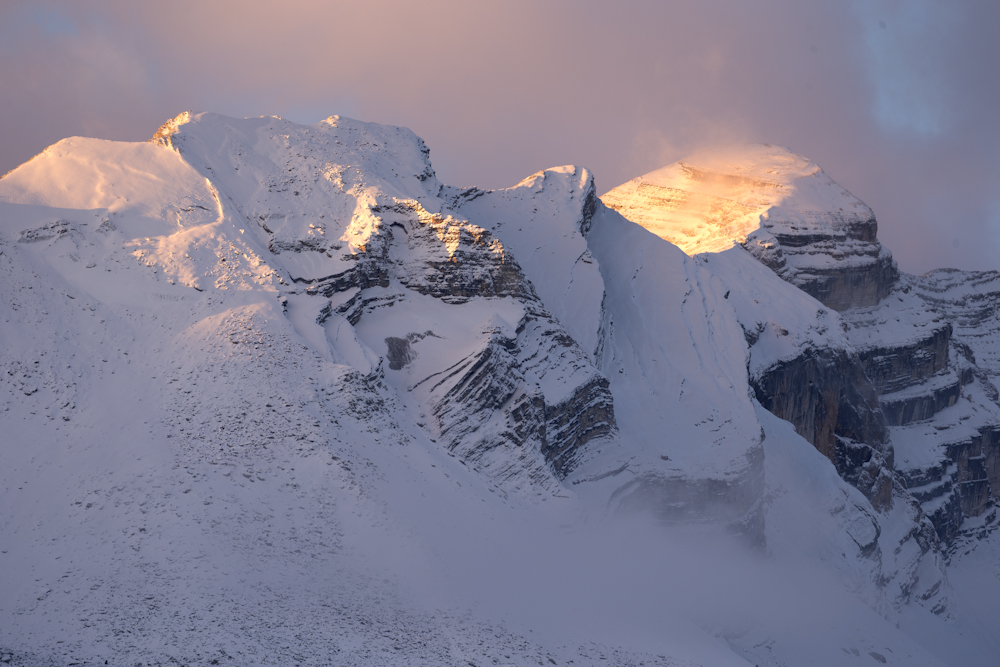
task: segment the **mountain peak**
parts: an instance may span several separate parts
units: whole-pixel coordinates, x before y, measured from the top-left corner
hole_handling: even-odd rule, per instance
[[[634,179],[611,190],[602,197],[605,204],[691,255],[703,252],[719,252],[746,241],[747,236],[763,226],[769,228],[776,226],[793,233],[816,227],[819,215],[831,212],[846,213],[845,219],[874,218],[868,207],[829,178],[814,162],[783,147],[769,144],[731,144],[699,151],[677,162]]]
[[[731,144],[702,151],[612,189],[601,198],[605,205],[690,254],[723,252],[739,244],[780,275],[835,310],[876,303],[887,294],[897,275],[891,254],[877,242],[877,223],[871,209],[834,181],[812,161],[783,147],[767,144]]]

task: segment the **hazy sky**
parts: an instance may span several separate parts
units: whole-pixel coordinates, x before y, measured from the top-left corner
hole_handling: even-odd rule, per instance
[[[541,168],[571,163],[591,168],[601,191],[681,158],[703,145],[732,141],[777,142],[809,157],[876,211],[882,239],[906,271],[921,272],[939,266],[1000,270],[1000,4],[994,0],[768,0],[460,2],[257,0],[142,2],[123,0],[59,2],[0,0],[0,174],[65,136],[82,135],[124,140],[146,140],[164,120],[184,110],[208,110],[235,116],[277,115],[309,124],[333,114],[410,127],[427,141],[438,176],[447,184],[505,187]]]

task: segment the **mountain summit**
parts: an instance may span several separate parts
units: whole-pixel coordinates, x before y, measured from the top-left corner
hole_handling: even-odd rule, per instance
[[[877,223],[871,209],[836,183],[813,162],[780,146],[758,144],[736,144],[700,151],[685,159],[614,188],[602,197],[603,203],[688,253],[719,252],[740,243],[787,279],[836,310],[873,305],[886,295],[898,271],[888,251],[877,242]]]

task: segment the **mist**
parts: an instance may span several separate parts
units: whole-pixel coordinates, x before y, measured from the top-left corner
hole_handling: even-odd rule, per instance
[[[575,484],[570,495],[537,504],[512,495],[503,502],[455,502],[446,489],[403,492],[408,483],[403,476],[387,478],[386,508],[395,521],[379,527],[360,519],[347,525],[350,531],[363,531],[364,539],[354,541],[369,580],[393,582],[411,607],[459,626],[464,618],[485,619],[515,636],[568,650],[557,662],[590,646],[624,647],[648,656],[667,656],[666,664],[740,665],[763,664],[857,664],[857,651],[867,662],[871,651],[890,658],[890,664],[938,664],[928,654],[966,664],[981,664],[993,647],[970,632],[961,640],[930,637],[932,612],[916,602],[904,614],[890,604],[891,589],[874,584],[881,573],[877,561],[863,556],[843,530],[852,506],[869,506],[859,491],[841,481],[827,459],[782,422],[761,409],[759,413],[765,430],[766,544],[755,544],[717,523],[664,521],[651,506],[612,511],[606,501],[608,489],[621,484],[608,477],[601,488]],[[446,465],[451,474],[478,489],[481,485],[459,465]]]
[[[458,615],[470,612],[522,637],[562,647],[618,646],[691,664],[738,665],[755,664],[755,644],[776,643],[786,664],[805,664],[836,659],[854,647],[864,656],[870,649],[915,659],[924,651],[856,596],[857,581],[834,563],[810,560],[805,554],[819,545],[802,539],[802,555],[774,557],[715,526],[663,523],[642,512],[628,515],[594,515],[570,525],[522,515],[517,521],[449,525],[447,530],[434,531],[425,520],[418,533],[426,549],[401,548],[395,537],[367,540],[366,562],[375,569],[371,575],[400,583],[411,604],[430,613]],[[815,519],[813,507],[800,509],[803,521]]]

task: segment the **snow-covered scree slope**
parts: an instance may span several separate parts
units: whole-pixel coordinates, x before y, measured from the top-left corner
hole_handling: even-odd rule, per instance
[[[455,189],[437,183],[423,142],[407,130],[334,117],[310,127],[284,121],[183,114],[142,145],[67,138],[0,180],[0,422],[3,464],[0,470],[0,660],[16,664],[558,664],[771,665],[880,663],[946,665],[963,631],[963,664],[981,663],[996,639],[968,624],[950,597],[935,543],[926,541],[919,507],[900,493],[881,505],[878,481],[892,462],[877,415],[861,393],[838,408],[868,441],[849,447],[820,427],[806,440],[758,403],[766,373],[821,348],[855,363],[836,316],[739,250],[694,259],[600,204],[589,172],[568,166],[540,172],[508,190]],[[829,443],[869,457],[855,467],[830,465]],[[801,424],[827,423],[807,408]]]

